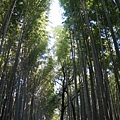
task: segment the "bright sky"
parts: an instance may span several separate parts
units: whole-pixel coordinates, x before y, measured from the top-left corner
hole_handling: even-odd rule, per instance
[[[50,10],[49,17],[50,23],[48,28],[51,27],[53,28],[54,27],[58,25],[62,24],[63,19],[62,18],[63,9],[60,7],[59,2],[58,0],[53,0],[51,6],[50,5]]]
[[[53,36],[52,31],[53,28],[57,26],[62,24],[63,21],[62,16],[63,10],[60,6],[59,4],[59,0],[52,0],[51,6],[50,7],[49,20],[50,22],[48,26],[46,27],[47,31],[49,31],[50,36],[52,37]],[[49,47],[50,48],[52,48],[53,44],[54,46],[55,39],[54,38],[50,38]]]

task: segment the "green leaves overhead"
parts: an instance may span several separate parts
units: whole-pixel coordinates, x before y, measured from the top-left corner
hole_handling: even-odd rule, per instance
[[[61,91],[62,95],[61,96],[61,119],[64,119],[65,115],[69,119],[81,120],[86,119],[94,120],[99,119],[97,120],[106,119],[110,120],[115,118],[116,120],[120,118],[118,110],[120,106],[116,106],[116,102],[119,101],[120,95],[118,98],[118,93],[120,93],[120,51],[118,47],[119,35],[119,28],[120,30],[119,24],[120,18],[119,5],[120,3],[116,0],[85,0],[87,1],[81,0],[59,0],[62,7],[63,7],[65,20],[64,25],[66,30],[67,31],[63,33],[68,33],[68,40],[67,45],[71,47],[69,54],[68,61],[72,61],[69,65],[66,61],[66,64],[61,64],[61,72],[64,74],[59,76],[62,80],[61,79],[62,86]],[[56,53],[62,58],[63,57],[58,54],[62,53],[60,48],[65,48],[58,44],[58,48]],[[110,85],[114,83],[114,87]],[[112,109],[113,106],[116,109]],[[113,111],[116,110],[116,112]]]
[[[58,61],[61,62],[65,61],[67,58],[70,52],[69,39],[69,35],[68,31],[64,30],[67,29],[62,26],[57,26],[54,30],[54,36],[56,40],[56,56],[58,57]]]
[[[2,0],[0,3],[1,10],[0,11],[0,63],[1,67],[0,72],[0,119],[9,120],[13,119],[18,120],[18,119],[23,120],[43,119],[43,115],[48,120],[52,117],[55,107],[51,107],[49,104],[51,100],[54,95],[54,84],[52,80],[54,76],[53,72],[53,62],[52,58],[45,55],[47,50],[48,40],[48,34],[46,30],[46,26],[48,23],[48,15],[50,0],[12,0],[8,2],[7,0]],[[43,68],[39,67],[43,65]],[[44,112],[47,111],[47,113]]]
[[[0,67],[0,120],[41,120],[45,119],[47,120],[58,119],[59,116],[61,120],[67,119],[72,120],[116,120],[120,119],[120,113],[119,115],[120,105],[120,50],[119,46],[120,28],[120,2],[116,0],[59,0],[60,4],[64,10],[64,16],[65,20],[63,25],[55,27],[53,31],[53,36],[56,40],[54,47],[51,51],[49,51],[47,47],[49,38],[46,29],[48,22],[48,13],[51,0],[2,0],[0,4]],[[54,54],[50,52],[54,50]],[[57,86],[58,90],[55,90]],[[56,114],[56,116],[52,115]]]

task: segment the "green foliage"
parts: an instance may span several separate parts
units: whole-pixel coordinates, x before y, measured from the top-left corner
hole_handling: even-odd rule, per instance
[[[68,56],[70,51],[69,42],[69,35],[68,31],[65,30],[67,29],[62,26],[57,26],[54,30],[54,36],[57,41],[56,44],[56,56],[58,57],[58,61],[61,62],[65,61],[66,60]]]
[[[64,101],[64,105],[62,102],[63,106],[67,106],[66,99],[69,101],[69,96],[73,97],[72,102],[77,104],[72,105],[76,108],[75,110],[75,114],[73,108],[69,107],[70,103],[66,108],[67,114],[64,113],[66,112],[62,110],[61,117],[63,113],[71,119],[112,119],[116,116],[115,120],[120,118],[118,111],[120,105],[116,106],[116,101],[120,98],[117,96],[120,91],[120,79],[119,75],[120,63],[119,61],[120,57],[120,52],[117,47],[118,43],[117,44],[119,33],[118,34],[119,28],[119,2],[113,0],[109,1],[105,0],[98,1],[94,0],[69,0],[71,1],[63,0],[59,0],[61,5],[64,9],[64,15],[65,19],[64,26],[68,26],[66,28],[70,35],[68,41],[72,42],[67,42],[68,46],[71,46],[71,50],[69,51],[69,55],[68,59],[71,59],[73,62],[67,66],[67,62],[61,65],[64,70],[64,74],[59,74],[59,77],[65,79],[64,84],[67,84],[66,86],[62,85],[63,89],[61,89],[61,92],[65,91],[67,94],[64,93],[64,100],[61,96],[61,101]],[[64,48],[63,45],[58,44],[58,48],[56,52],[58,56],[63,55],[60,53],[63,53],[61,48]],[[104,105],[110,104],[112,103],[117,113],[113,114],[114,110],[107,106]],[[109,117],[108,112],[114,115]],[[73,93],[77,96],[74,98]],[[79,108],[80,110],[83,113],[79,113]],[[62,73],[63,69],[59,69]],[[71,81],[69,85],[67,81]],[[103,118],[103,114],[105,114],[105,118]],[[74,112],[73,116],[70,114]],[[69,65],[74,67],[68,67]],[[104,110],[105,108],[109,111]],[[75,94],[76,92],[77,90],[77,94]],[[59,38],[62,39],[62,37]]]
[[[56,40],[55,47],[55,54],[54,59],[47,53],[48,39],[48,33],[46,30],[46,26],[48,23],[48,15],[50,3],[50,0],[2,0],[0,3],[0,64],[0,119],[3,120],[19,119],[32,120],[42,120],[44,116],[48,120],[59,120],[61,115],[61,119],[67,119],[76,120],[81,119],[102,120],[106,119],[110,120],[115,119],[115,120],[120,119],[119,111],[120,107],[120,68],[120,64],[119,60],[120,56],[119,51],[119,45],[120,27],[119,23],[120,19],[120,8],[118,0],[103,0],[99,1],[95,0],[59,0],[62,7],[63,7],[65,20],[64,25],[55,27],[53,33]],[[56,93],[54,89],[54,81],[57,81],[61,85]],[[55,59],[57,55],[57,60]]]
[[[50,0],[12,0],[10,2],[6,0],[0,2],[0,7],[2,8],[0,12],[0,63],[1,67],[0,72],[1,73],[0,80],[0,109],[0,119],[24,119],[28,120],[29,119],[41,119],[44,115],[47,119],[47,120],[51,119],[55,108],[53,99],[54,97],[54,81],[53,83],[54,76],[53,71],[54,63],[51,57],[44,57],[47,50],[48,40],[48,34],[46,30],[46,26],[48,23],[48,13],[50,4]],[[5,102],[5,106],[3,101],[7,95],[8,102]],[[18,105],[18,100],[23,106],[21,108],[19,103]],[[9,103],[11,107],[6,108],[6,107]],[[4,113],[8,114],[8,118],[4,114]],[[40,115],[37,111],[41,111]],[[14,100],[16,102],[10,102]],[[42,112],[43,110],[48,112]]]

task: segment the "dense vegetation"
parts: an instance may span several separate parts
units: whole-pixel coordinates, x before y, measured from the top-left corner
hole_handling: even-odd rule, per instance
[[[116,120],[120,119],[120,21],[120,2],[116,0],[60,0],[61,5],[64,9],[65,22],[64,23],[64,28],[63,30],[58,38],[58,44],[56,53],[58,57],[58,61],[61,67],[61,71],[62,73],[60,77],[62,78],[61,103],[61,120],[65,119],[70,120]],[[66,35],[64,34],[66,30]]]
[[[64,10],[64,18],[65,20],[62,26],[58,26],[53,30],[54,38],[57,39],[52,51],[47,48],[50,39],[46,30],[46,27],[48,23],[48,17],[50,2],[50,0],[1,0],[0,3],[0,63],[1,66],[0,71],[0,120],[77,120],[120,120],[120,1],[118,0],[59,0],[61,6]],[[54,88],[55,84],[60,85],[56,91]],[[53,57],[51,54],[53,51]]]
[[[52,71],[53,67],[53,61],[49,54],[45,55],[47,53],[48,35],[45,29],[48,21],[48,15],[50,0],[2,0],[0,3],[1,8],[0,13],[0,66],[1,64],[0,73],[0,120],[13,120],[11,119],[18,120],[36,120],[40,119],[41,120],[46,117],[47,120],[51,119],[54,111],[54,101],[52,100],[54,97],[54,89],[53,76],[54,76]]]

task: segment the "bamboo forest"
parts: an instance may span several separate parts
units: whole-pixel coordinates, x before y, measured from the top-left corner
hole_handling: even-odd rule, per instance
[[[0,0],[0,73],[0,120],[120,120],[120,0],[59,0],[59,4],[63,11],[62,15],[63,19],[62,24],[55,27],[50,30],[46,29],[49,23],[49,17],[50,7],[53,0]],[[54,43],[52,47],[49,47],[52,39],[54,39]]]

